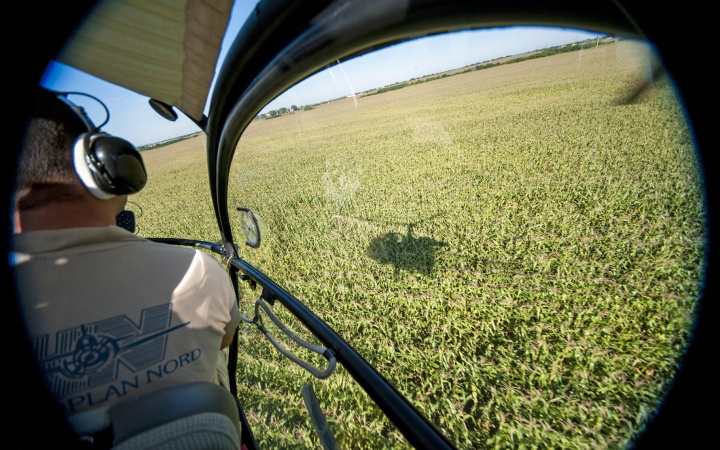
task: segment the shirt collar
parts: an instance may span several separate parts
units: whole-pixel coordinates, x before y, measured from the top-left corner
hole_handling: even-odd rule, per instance
[[[145,241],[145,239],[137,236],[115,225],[106,227],[71,228],[71,229],[36,231],[20,233],[12,235],[12,248],[14,252],[34,254],[50,252],[82,246],[115,242],[122,243]]]

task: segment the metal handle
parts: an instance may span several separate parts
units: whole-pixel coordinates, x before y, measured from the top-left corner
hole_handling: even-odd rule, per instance
[[[291,360],[308,371],[314,376],[320,379],[326,379],[334,372],[337,363],[335,355],[331,349],[327,349],[311,344],[298,336],[284,325],[274,314],[260,296],[255,303],[255,316],[253,319],[256,325],[270,342],[278,351]],[[274,339],[272,335],[268,332],[262,324],[259,312],[261,307],[271,320],[283,333],[289,337],[299,345],[315,353],[324,356],[328,361],[328,367],[323,371],[303,360],[286,349]]]

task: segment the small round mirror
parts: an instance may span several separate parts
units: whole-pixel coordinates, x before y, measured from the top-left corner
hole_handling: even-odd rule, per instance
[[[178,117],[172,106],[158,100],[150,98],[149,101],[150,106],[152,107],[154,111],[164,118],[170,121],[176,121]]]
[[[237,207],[237,211],[241,211],[241,229],[246,239],[246,245],[257,249],[260,245],[265,233],[265,225],[259,215],[247,208]]]

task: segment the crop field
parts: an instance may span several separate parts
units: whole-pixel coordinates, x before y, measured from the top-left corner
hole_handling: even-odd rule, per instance
[[[705,232],[702,187],[689,130],[669,82],[659,82],[632,105],[617,104],[639,84],[649,64],[647,49],[636,42],[623,42],[466,73],[367,97],[344,99],[271,120],[254,120],[241,140],[234,160],[229,193],[236,242],[243,242],[236,205],[252,208],[266,222],[268,231],[259,250],[241,245],[241,254],[299,298],[349,342],[461,448],[621,448],[628,445],[654,411],[671,381],[690,333],[696,301],[701,287]],[[326,381],[319,381],[280,355],[252,325],[241,327],[238,379],[240,397],[262,448],[321,448],[299,391],[306,382],[314,386],[333,433],[342,448],[405,448],[409,445],[342,367]],[[207,183],[203,135],[143,153],[150,174],[147,188],[132,199],[144,210],[138,221],[141,236],[219,239]],[[324,359],[308,357],[271,325],[267,328],[288,347],[324,368]],[[242,287],[243,312],[248,315],[257,292]],[[302,328],[277,304],[273,309],[297,332]]]

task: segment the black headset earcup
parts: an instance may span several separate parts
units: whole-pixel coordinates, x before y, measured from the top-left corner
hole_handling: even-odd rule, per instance
[[[75,171],[85,188],[95,197],[102,200],[111,199],[114,195],[106,191],[101,186],[107,184],[99,181],[96,172],[101,168],[93,156],[88,151],[90,144],[90,139],[94,134],[90,132],[79,134],[74,144],[73,151],[73,163]]]
[[[91,137],[88,151],[94,161],[96,169],[93,174],[98,186],[104,191],[114,195],[127,195],[139,192],[145,185],[147,181],[147,174],[139,151],[129,142],[120,138],[103,134],[97,137]]]

